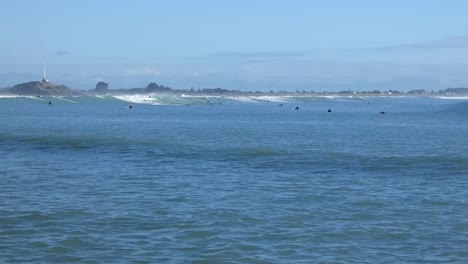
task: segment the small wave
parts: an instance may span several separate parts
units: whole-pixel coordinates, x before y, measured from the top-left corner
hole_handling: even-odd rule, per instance
[[[450,100],[468,100],[468,96],[438,96],[440,97],[435,97],[439,99]]]
[[[149,142],[145,140],[135,140],[128,138],[114,137],[94,135],[61,135],[57,134],[37,135],[15,135],[3,133],[0,133],[0,141],[6,142],[10,142],[10,144],[26,144],[29,146],[39,150],[60,148],[63,149],[84,150],[102,147],[122,148],[123,147],[134,144],[141,144],[145,145],[152,144],[158,144],[155,142]]]
[[[0,94],[0,99],[4,99],[17,98],[21,96],[16,95],[4,94]]]
[[[240,148],[237,150],[240,155],[247,157],[256,157],[273,156],[285,154],[278,150],[269,148],[255,147],[246,148],[248,147],[242,147],[244,148]]]
[[[462,102],[458,103],[455,104],[451,105],[450,105],[446,108],[441,111],[443,112],[447,112],[468,113],[468,102]]]
[[[61,97],[57,96],[53,96],[53,98],[61,100],[72,103],[76,103],[78,102],[74,101]]]

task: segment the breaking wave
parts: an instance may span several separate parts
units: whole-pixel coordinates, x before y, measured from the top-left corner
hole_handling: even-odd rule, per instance
[[[276,104],[320,102],[338,102],[359,103],[365,101],[379,101],[384,98],[406,99],[411,100],[415,97],[399,96],[374,96],[352,95],[330,95],[324,94],[312,95],[296,95],[256,94],[252,93],[240,94],[228,94],[224,95],[216,94],[211,95],[207,94],[189,94],[153,93],[151,94],[118,94],[98,95],[76,96],[27,96],[7,94],[0,94],[0,100],[30,100],[46,102],[50,100],[56,103],[72,104],[83,103],[97,103],[101,104],[104,102],[110,103],[115,102],[150,105],[205,105],[236,104]],[[435,100],[442,100],[449,99],[463,101],[468,97],[431,97]],[[464,108],[462,104],[455,108]]]

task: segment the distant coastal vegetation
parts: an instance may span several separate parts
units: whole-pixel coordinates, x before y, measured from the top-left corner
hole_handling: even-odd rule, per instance
[[[456,95],[468,95],[468,88],[461,87],[459,88],[449,88],[437,91],[427,91],[424,89],[417,89],[406,92],[399,91],[390,89],[386,91],[372,90],[374,91],[359,91],[347,90],[335,92],[329,91],[316,92],[312,91],[298,90],[294,92],[288,91],[274,91],[272,90],[268,92],[232,90],[220,88],[209,88],[173,89],[164,85],[160,85],[155,82],[150,83],[144,88],[116,89],[110,89],[108,83],[101,81],[97,83],[95,88],[91,90],[74,90],[65,85],[57,85],[45,79],[41,81],[34,81],[18,84],[11,87],[0,89],[0,93],[7,94],[34,96],[53,95],[57,96],[90,95],[106,95],[129,94],[144,94],[161,93],[184,94],[190,95],[194,94],[205,95],[277,95],[284,95],[306,96],[330,94],[333,95],[359,95],[368,96],[372,95],[376,96],[383,95],[447,95],[451,96]]]

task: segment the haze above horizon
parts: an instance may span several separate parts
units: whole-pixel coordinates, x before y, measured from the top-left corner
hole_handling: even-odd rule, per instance
[[[48,78],[56,83],[62,83],[77,89],[92,89],[98,81],[105,81],[113,88],[143,87],[152,81],[178,89],[194,87],[221,87],[227,89],[254,90],[307,90],[324,91],[388,89],[406,91],[414,89],[438,90],[450,87],[468,87],[468,20],[466,14],[468,2],[459,0],[445,1],[401,1],[381,2],[368,0],[346,1],[310,1],[302,0],[288,1],[244,0],[228,2],[211,0],[189,1],[176,0],[172,1],[89,1],[18,0],[0,2],[0,31],[3,35],[0,69],[0,88],[22,82],[42,79],[42,64],[47,62]]]

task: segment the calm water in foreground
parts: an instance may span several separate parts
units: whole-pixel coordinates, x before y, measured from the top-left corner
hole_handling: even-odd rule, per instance
[[[391,263],[467,263],[468,257],[468,101],[426,98],[276,98],[265,100],[209,98],[211,105],[205,103],[207,98],[161,98],[172,105],[154,105],[134,104],[133,110],[125,107],[130,103],[111,98],[70,98],[0,98],[0,263],[38,262],[123,263]],[[51,106],[46,105],[49,99],[55,103]],[[299,111],[292,110],[297,104]]]

